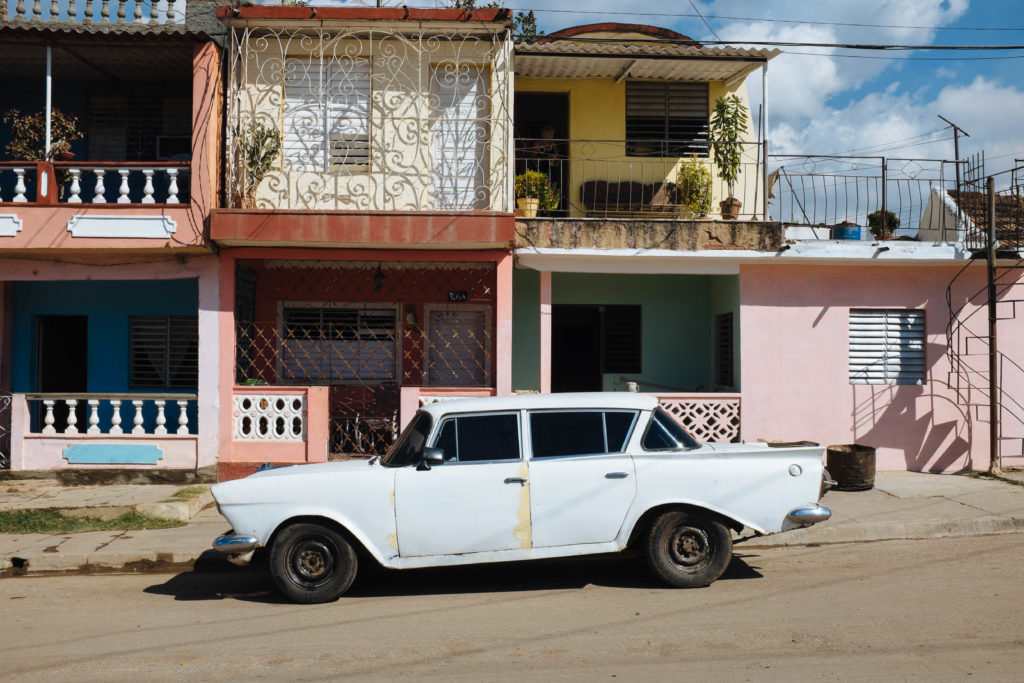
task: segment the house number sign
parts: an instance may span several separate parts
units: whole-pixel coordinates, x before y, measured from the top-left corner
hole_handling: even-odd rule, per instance
[[[447,297],[449,302],[464,302],[468,301],[468,291],[462,290],[449,290]]]

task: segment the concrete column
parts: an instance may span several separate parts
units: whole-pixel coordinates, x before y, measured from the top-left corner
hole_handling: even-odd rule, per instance
[[[552,304],[552,273],[548,271],[539,272],[540,280],[539,300],[540,316],[539,351],[540,389],[541,393],[551,393],[551,326]]]

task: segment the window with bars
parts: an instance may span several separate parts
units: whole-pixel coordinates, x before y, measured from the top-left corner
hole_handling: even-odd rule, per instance
[[[683,82],[626,81],[626,152],[628,156],[663,157],[675,157],[696,154],[702,156],[708,155],[709,96],[707,83]]]
[[[198,385],[198,316],[131,316],[130,321],[130,384],[133,389],[179,390],[196,390]]]
[[[898,309],[851,309],[849,321],[849,378],[851,384],[887,384],[891,385],[910,384],[923,384],[926,376],[925,337],[925,311]]]
[[[282,153],[284,169],[298,171],[326,171],[365,167],[370,163],[369,108],[371,85],[371,64],[367,58],[290,58],[285,60]]]
[[[351,381],[395,381],[397,377],[397,312],[395,308],[317,307],[284,307],[282,311],[283,325],[281,375],[284,380],[317,380],[329,383]]]

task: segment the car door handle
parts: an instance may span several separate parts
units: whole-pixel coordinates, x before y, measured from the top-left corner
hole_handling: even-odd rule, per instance
[[[528,482],[526,478],[518,477],[510,477],[504,479],[504,484],[510,484],[517,483],[521,485],[521,486]]]
[[[610,472],[605,474],[605,478],[610,479],[623,479],[628,477],[628,472]]]

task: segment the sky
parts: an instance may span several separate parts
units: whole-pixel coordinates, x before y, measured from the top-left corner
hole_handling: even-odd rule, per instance
[[[1024,160],[1024,49],[1000,51],[859,51],[832,48],[783,47],[784,53],[769,62],[767,81],[768,140],[772,153],[884,155],[893,158],[954,159],[951,128],[937,116],[944,116],[969,134],[961,139],[961,157],[985,150],[987,173],[1013,168],[1016,159]],[[925,45],[1024,45],[1024,0],[730,0],[647,0],[643,3],[618,0],[510,0],[506,5],[515,10],[535,10],[540,29],[548,33],[570,26],[599,22],[645,23],[670,28],[700,41],[718,38],[739,46],[750,40],[834,43]],[[754,109],[761,100],[761,78],[757,75],[747,80]],[[446,2],[408,0],[397,4],[428,7],[447,6]],[[318,1],[314,4],[373,5],[365,0]]]

